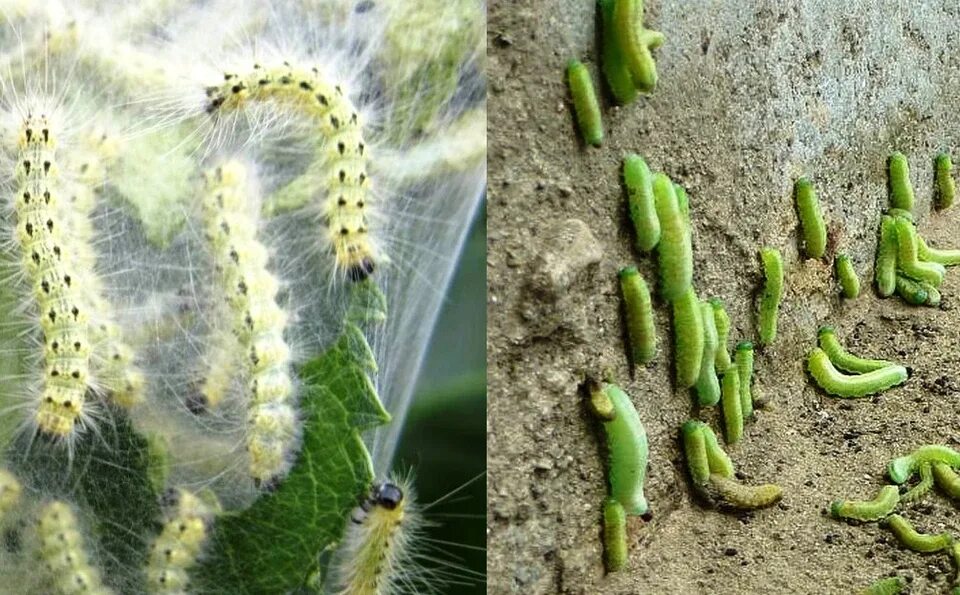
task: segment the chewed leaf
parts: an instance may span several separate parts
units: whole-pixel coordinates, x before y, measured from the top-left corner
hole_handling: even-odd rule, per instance
[[[360,437],[361,430],[385,423],[390,420],[365,372],[366,362],[358,358],[349,336],[345,335],[322,356],[308,363],[300,373],[305,386],[301,406],[304,429],[303,443],[295,464],[287,477],[275,492],[264,495],[248,510],[219,517],[214,528],[209,553],[193,576],[194,583],[202,593],[284,593],[301,586],[315,568],[319,552],[340,539],[348,514],[372,483],[373,473],[369,454]]]

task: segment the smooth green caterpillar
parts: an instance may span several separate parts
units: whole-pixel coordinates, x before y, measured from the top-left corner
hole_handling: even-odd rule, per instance
[[[818,331],[818,345],[827,355],[831,363],[841,370],[852,373],[866,373],[885,368],[896,364],[883,360],[863,359],[855,356],[846,351],[835,336],[835,329],[831,326],[822,326]]]
[[[899,595],[906,586],[906,582],[904,577],[896,576],[877,580],[866,589],[859,595]]]
[[[783,288],[784,275],[782,261],[780,253],[777,249],[768,247],[761,250],[761,257],[764,271],[765,281],[760,307],[759,317],[760,321],[760,344],[769,345],[775,340],[777,332],[777,323],[779,307]]]
[[[733,444],[739,441],[743,432],[743,418],[742,405],[739,382],[739,371],[736,366],[730,365],[723,374],[722,387],[722,405],[725,437],[727,444]]]
[[[631,361],[636,364],[644,364],[652,360],[656,352],[656,334],[652,301],[648,287],[636,267],[631,266],[622,268],[619,273],[624,302],[625,313],[631,354]]]
[[[657,82],[656,64],[650,52],[663,44],[664,37],[661,33],[643,28],[642,22],[643,10],[643,0],[615,0],[613,12],[613,23],[616,40],[620,48],[626,67],[630,73],[634,84],[641,92],[650,93],[655,89]]]
[[[643,486],[648,460],[648,447],[646,433],[638,414],[629,397],[624,391],[615,385],[607,383],[601,385],[595,381],[588,381],[587,389],[593,399],[594,393],[600,392],[611,401],[615,414],[613,420],[601,420],[605,431],[608,456],[608,478],[610,486],[610,495],[622,504],[627,513],[631,515],[646,515],[649,507],[643,491]]]
[[[77,520],[72,508],[64,502],[55,500],[48,503],[39,510],[37,519],[36,532],[39,543],[39,553],[60,593],[67,595],[89,594],[94,595],[108,595],[114,592],[102,584],[99,571],[89,561]]]
[[[703,352],[700,365],[700,371],[695,386],[699,406],[714,406],[720,401],[721,393],[720,385],[715,367],[715,352],[717,348],[718,339],[712,306],[707,302],[702,302],[699,307],[703,330]]]
[[[885,214],[881,219],[879,240],[877,246],[875,268],[875,281],[878,293],[882,297],[888,297],[894,293],[896,286],[896,276],[898,245],[894,218]]]
[[[929,462],[924,462],[919,465],[918,471],[921,479],[919,483],[902,495],[901,502],[906,503],[910,503],[918,500],[927,494],[934,485],[934,479],[932,469],[932,464]]]
[[[701,431],[703,436],[710,473],[726,477],[734,477],[734,466],[732,461],[729,456],[720,445],[716,435],[710,426],[701,423]]]
[[[935,482],[947,496],[956,500],[960,500],[960,476],[947,464],[940,462],[932,462],[932,470]]]
[[[918,257],[918,245],[917,236],[913,224],[902,218],[897,218],[895,222],[897,232],[898,254],[898,268],[906,276],[919,281],[924,281],[936,287],[940,286],[946,271],[943,265],[931,262],[921,262]]]
[[[681,427],[681,440],[687,464],[687,468],[694,486],[701,487],[708,483],[710,475],[710,466],[703,429],[704,424],[697,420],[687,420]]]
[[[960,263],[960,250],[954,249],[941,250],[929,247],[921,236],[917,233],[918,249],[918,256],[920,260],[939,264],[945,266],[954,266]]]
[[[0,468],[0,524],[1,526],[6,516],[19,505],[22,492],[22,485],[12,473],[5,469]]]
[[[801,177],[795,183],[795,199],[803,234],[805,251],[808,257],[818,259],[824,256],[827,237],[826,228],[818,199],[814,188],[809,179]]]
[[[642,252],[648,252],[654,249],[660,240],[661,231],[660,224],[656,209],[653,191],[652,174],[642,157],[635,154],[630,154],[625,157],[623,165],[623,177],[627,189],[629,213],[636,235],[636,247]]]
[[[937,208],[941,210],[946,209],[952,206],[955,195],[955,184],[952,175],[952,163],[950,154],[945,152],[938,154],[935,160],[935,174],[937,190]]]
[[[679,209],[682,216],[687,225],[689,226],[689,198],[685,189],[680,185],[675,183],[674,188],[677,199]]]
[[[738,370],[741,405],[741,410],[744,418],[750,418],[753,414],[753,400],[751,387],[753,375],[753,343],[746,341],[742,341],[737,344],[735,354],[735,364]]]
[[[705,340],[698,299],[692,286],[688,291],[673,303],[673,314],[675,361],[677,383],[680,388],[688,388],[694,386],[697,381],[699,375]]]
[[[884,522],[884,526],[890,529],[901,543],[909,549],[922,553],[938,552],[950,546],[953,541],[950,533],[928,534],[919,534],[905,518],[898,514],[891,514]]]
[[[949,447],[942,445],[925,445],[918,448],[909,454],[895,459],[888,464],[888,477],[897,484],[903,484],[916,472],[923,463],[941,463],[953,468],[960,468],[960,453]]]
[[[623,569],[626,564],[628,546],[627,545],[627,534],[626,515],[623,507],[615,498],[605,498],[603,505],[603,535],[606,566],[608,572],[615,572]]]
[[[849,256],[845,254],[838,254],[835,259],[835,272],[841,287],[843,296],[848,299],[853,299],[859,296],[860,290],[860,282]]]
[[[715,366],[717,370],[724,370],[731,365],[731,360],[728,348],[728,341],[730,326],[730,320],[721,300],[713,297],[710,301],[713,310],[714,322],[716,327],[718,342],[717,348],[715,352]]]
[[[818,385],[829,394],[844,398],[857,398],[880,392],[902,383],[907,379],[908,375],[907,369],[899,365],[893,365],[866,373],[850,375],[844,374],[836,369],[826,353],[821,348],[814,348],[808,358],[808,370]]]
[[[922,305],[927,304],[931,297],[926,287],[933,287],[927,284],[925,288],[925,286],[913,280],[898,274],[896,277],[896,286],[897,294],[901,296],[907,303],[914,305]]]
[[[586,67],[579,60],[572,59],[568,62],[567,69],[568,82],[580,133],[586,143],[597,147],[601,145],[604,136],[602,120],[599,104],[591,77]]]
[[[833,518],[862,521],[875,521],[883,518],[893,512],[900,500],[899,489],[894,485],[884,485],[872,500],[863,501],[851,500],[837,500],[831,503],[830,511]]]
[[[891,207],[901,209],[912,212],[914,201],[914,194],[909,177],[909,170],[907,158],[901,152],[895,152],[889,156],[888,167],[888,180],[889,184]]]
[[[711,474],[707,488],[708,497],[719,507],[743,510],[752,510],[769,507],[778,502],[782,497],[783,493],[782,488],[774,484],[764,484],[756,486],[744,485],[734,479],[715,474]]]
[[[626,66],[621,48],[616,35],[614,24],[614,14],[615,0],[599,0],[599,9],[602,20],[602,69],[612,95],[618,103],[625,105],[634,101],[637,96],[637,90],[629,70]]]
[[[166,520],[161,532],[151,546],[146,573],[150,592],[157,594],[169,594],[184,593],[189,583],[188,570],[194,566],[209,536],[211,519],[219,510],[219,504],[212,495],[208,498],[209,502],[184,489],[177,489],[164,496],[167,505]]]
[[[885,213],[895,219],[902,218],[912,222],[914,221],[914,217],[911,211],[899,208],[891,207]]]
[[[679,299],[692,287],[693,259],[690,229],[680,211],[673,183],[666,175],[659,173],[654,176],[653,185],[656,211],[661,227],[661,237],[657,248],[661,281],[661,293],[664,299],[671,303]]]

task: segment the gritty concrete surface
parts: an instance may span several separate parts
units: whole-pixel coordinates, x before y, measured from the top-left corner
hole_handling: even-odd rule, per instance
[[[960,209],[931,213],[932,159],[943,148],[960,158],[960,8],[953,2],[649,0],[645,22],[666,34],[667,43],[656,52],[661,82],[655,94],[626,107],[603,107],[607,137],[602,149],[585,148],[577,138],[562,68],[570,57],[580,57],[597,76],[593,0],[492,1],[489,6],[489,250],[488,581],[490,593],[851,593],[892,572],[908,577],[912,594],[945,592],[957,575],[947,554],[924,555],[905,550],[877,524],[851,525],[828,518],[824,510],[834,498],[870,498],[883,483],[887,461],[923,443],[960,444],[960,270],[947,273],[941,308],[913,308],[896,299],[879,300],[871,284],[878,220],[887,203],[885,159],[895,149],[910,157],[919,232],[938,247],[960,246]],[[782,504],[767,510],[733,515],[706,508],[691,493],[677,443],[677,428],[690,416],[700,416],[719,429],[716,411],[696,412],[687,393],[672,389],[672,343],[667,309],[657,301],[658,356],[631,378],[625,355],[616,269],[633,261],[655,287],[656,258],[634,253],[618,170],[625,152],[637,152],[689,190],[698,294],[724,299],[732,320],[731,341],[756,338],[756,293],[761,281],[758,248],[775,245],[785,256],[786,286],[777,342],[756,355],[755,393],[768,403],[729,452],[745,482],[777,482],[786,490]],[[610,368],[633,398],[650,438],[651,457],[647,493],[655,518],[631,523],[631,551],[626,571],[605,576],[600,539],[600,507],[606,488],[598,434],[575,389],[585,374]],[[852,353],[901,361],[914,372],[905,385],[869,399],[832,399],[810,385],[803,363],[821,324],[833,324]],[[860,299],[841,302],[829,261],[802,260],[790,187],[801,173],[814,178],[830,230],[830,251],[849,252],[865,287]],[[936,492],[903,512],[923,531],[951,531],[960,538],[960,514],[944,496]]]

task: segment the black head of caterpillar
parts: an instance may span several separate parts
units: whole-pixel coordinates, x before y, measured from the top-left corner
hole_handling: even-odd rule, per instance
[[[363,499],[359,507],[355,512],[352,518],[352,522],[361,525],[369,512],[375,507],[379,507],[388,510],[395,510],[403,504],[404,496],[403,490],[396,484],[389,482],[383,482],[372,486],[368,496]]]

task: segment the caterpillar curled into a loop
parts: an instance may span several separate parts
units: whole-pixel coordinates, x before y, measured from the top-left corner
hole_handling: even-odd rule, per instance
[[[167,517],[160,534],[151,545],[146,573],[149,591],[156,594],[169,594],[184,593],[189,584],[188,570],[195,565],[209,537],[210,524],[213,517],[219,510],[219,505],[211,494],[204,499],[185,489],[172,490],[164,497]]]
[[[882,487],[875,497],[871,500],[864,501],[848,500],[835,500],[830,507],[831,515],[835,518],[862,521],[877,521],[892,513],[900,501],[899,489],[891,484]]]
[[[70,505],[61,501],[52,501],[43,506],[38,513],[36,528],[40,557],[49,571],[53,582],[64,595],[92,594],[97,595],[112,595],[113,591],[102,584],[100,573],[90,562],[75,514]]]
[[[372,274],[378,259],[378,251],[370,234],[368,210],[371,206],[372,183],[368,174],[370,153],[359,112],[345,94],[341,85],[329,80],[319,68],[304,69],[285,63],[276,67],[265,67],[257,64],[246,74],[224,73],[224,83],[207,88],[207,111],[213,114],[223,114],[244,108],[250,102],[271,101],[299,111],[315,123],[319,137],[316,161],[307,168],[308,172],[319,176],[321,188],[326,195],[322,210],[328,239],[335,256],[337,268],[353,281],[361,281]],[[303,203],[303,180],[294,180],[286,188],[278,190],[275,200],[280,203]]]
[[[817,384],[829,394],[844,398],[858,398],[886,390],[903,382],[908,378],[908,371],[901,365],[892,365],[866,373],[849,375],[838,371],[825,352],[819,348],[815,348],[808,357],[808,370]]]

